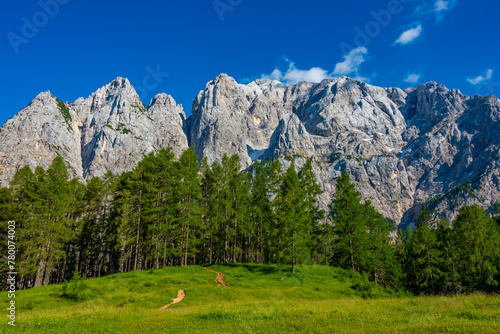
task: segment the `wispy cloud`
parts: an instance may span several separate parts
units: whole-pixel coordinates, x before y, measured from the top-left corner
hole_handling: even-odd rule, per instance
[[[281,81],[286,84],[294,84],[303,81],[317,82],[321,82],[322,80],[332,78],[332,76],[328,74],[328,71],[323,69],[319,67],[314,67],[308,70],[304,70],[298,69],[292,61],[285,57],[283,59],[289,68],[281,70],[279,68],[275,68],[273,72],[268,75],[264,74],[260,77],[262,78]]]
[[[449,8],[450,2],[448,1],[441,0],[437,0],[435,4],[435,8],[436,12],[439,12],[449,10]]]
[[[416,83],[420,80],[421,76],[421,74],[409,74],[404,78],[404,82],[415,84]]]
[[[404,45],[411,43],[417,39],[421,34],[423,30],[422,24],[434,18],[438,22],[442,20],[447,12],[451,11],[458,4],[458,0],[418,0],[419,5],[415,9],[413,15],[415,20],[417,20],[413,28],[405,30],[394,43]],[[406,0],[410,2],[414,0]]]
[[[458,0],[428,0],[422,2],[416,9],[415,13],[423,19],[426,19],[434,17],[438,22],[442,20],[447,12],[451,11],[458,4]]]
[[[358,47],[347,54],[343,56],[344,60],[336,64],[333,71],[331,72],[320,67],[313,67],[309,70],[305,70],[297,68],[294,62],[285,57],[279,58],[280,65],[275,68],[270,74],[263,74],[259,77],[261,78],[273,80],[277,80],[285,84],[295,84],[302,81],[306,81],[318,83],[325,79],[331,79],[338,76],[347,75],[361,81],[369,82],[369,78],[360,75],[361,65],[367,60],[368,50],[364,47]],[[250,79],[248,78],[242,81],[250,81]]]
[[[442,20],[447,12],[451,10],[458,4],[458,0],[447,0],[449,1],[441,0],[437,0],[434,5],[434,13],[435,17],[438,22]]]
[[[404,45],[411,43],[421,35],[423,29],[421,24],[420,23],[417,27],[409,29],[403,32],[395,42],[395,44],[399,44]]]
[[[368,50],[364,47],[358,47],[347,54],[343,56],[345,60],[336,64],[333,73],[335,75],[344,75],[357,74],[359,72],[361,64],[366,61],[366,55],[368,54]]]
[[[493,75],[493,71],[492,69],[488,69],[485,73],[473,78],[468,77],[467,80],[467,81],[473,85],[478,85],[483,83],[486,81],[491,80],[491,79]]]

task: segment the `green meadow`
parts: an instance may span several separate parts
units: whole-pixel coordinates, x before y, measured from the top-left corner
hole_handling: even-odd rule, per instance
[[[215,280],[216,274],[200,266],[170,267],[158,270],[141,271],[118,274],[100,278],[73,280],[68,284],[46,286],[16,292],[16,327],[9,326],[5,315],[0,327],[2,332],[37,333],[296,333],[496,333],[500,333],[500,296],[481,294],[454,296],[430,296],[416,297],[377,286],[359,274],[336,268],[321,266],[298,266],[295,274],[291,273],[289,265],[214,265],[209,268],[224,274],[229,287],[218,286]],[[179,304],[174,304],[162,311],[158,309],[176,297],[178,290],[186,290],[186,297]],[[2,292],[1,307],[7,315],[8,300],[7,292]]]

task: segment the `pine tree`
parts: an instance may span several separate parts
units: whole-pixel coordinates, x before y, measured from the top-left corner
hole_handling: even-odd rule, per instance
[[[157,209],[157,219],[152,226],[150,232],[153,236],[155,252],[155,267],[160,268],[160,258],[163,267],[167,265],[167,258],[173,255],[172,249],[176,239],[176,208],[178,197],[180,181],[174,154],[170,148],[162,149],[157,153],[155,165],[156,200],[155,205]]]
[[[32,213],[37,217],[24,227],[28,231],[31,238],[26,241],[26,257],[36,259],[37,269],[34,286],[39,286],[49,284],[53,272],[57,274],[56,267],[67,256],[66,249],[67,243],[74,238],[74,232],[71,221],[68,217],[69,206],[70,200],[69,196],[68,175],[65,164],[61,157],[56,157],[51,164],[46,172],[41,167],[37,167],[35,171],[36,179],[34,189],[36,195],[36,199],[32,206]]]
[[[226,185],[224,177],[224,172],[222,166],[216,161],[214,161],[211,166],[208,182],[209,182],[209,195],[207,201],[208,206],[209,228],[209,232],[211,243],[211,248],[210,263],[225,263],[226,260],[225,255],[227,235],[224,200]]]
[[[201,193],[203,200],[202,207],[203,211],[202,218],[202,225],[201,229],[202,233],[202,240],[201,263],[203,264],[207,263],[211,264],[214,259],[214,252],[216,236],[215,233],[217,224],[215,219],[213,198],[216,179],[214,179],[210,165],[206,156],[202,161],[200,169],[201,175],[200,186],[201,184]]]
[[[420,293],[431,293],[433,294],[438,292],[438,288],[437,284],[443,274],[440,269],[442,260],[442,256],[437,243],[437,232],[429,226],[431,225],[430,217],[424,206],[412,235],[408,245],[409,249],[407,255],[411,263],[412,275],[415,279],[415,292]]]
[[[258,164],[252,181],[250,214],[251,220],[254,222],[255,240],[253,240],[254,245],[249,245],[249,247],[255,248],[255,261],[258,263],[269,263],[271,256],[271,249],[270,247],[272,235],[272,231],[271,224],[273,220],[273,213],[272,204],[268,197],[269,190],[267,183],[267,178],[263,164]],[[247,260],[251,260],[249,256]]]
[[[185,266],[188,265],[188,256],[196,257],[198,241],[195,232],[202,228],[201,219],[202,212],[201,205],[201,192],[199,172],[199,164],[193,147],[190,147],[182,153],[179,159],[178,166],[179,175],[182,179],[179,191],[178,217],[181,229],[181,265]]]
[[[367,239],[367,233],[363,220],[364,206],[360,203],[361,195],[355,189],[354,185],[350,180],[346,171],[343,171],[336,184],[336,193],[332,203],[330,216],[333,224],[333,233],[335,237],[335,263],[343,268],[359,271],[364,264],[365,260],[364,250],[366,249]]]
[[[368,273],[369,277],[376,283],[383,286],[389,286],[395,288],[399,287],[402,273],[400,268],[396,259],[396,254],[392,245],[391,246],[392,239],[390,235],[391,231],[394,227],[379,213],[373,207],[369,200],[364,204],[365,210],[364,215],[365,219],[365,223],[367,230],[367,244],[366,259],[364,271]]]
[[[250,231],[247,226],[249,198],[249,190],[250,188],[248,180],[244,174],[240,173],[241,165],[239,156],[235,154],[230,157],[228,167],[228,184],[232,200],[231,204],[233,213],[231,225],[233,230],[232,233],[232,262],[242,262],[242,241]]]
[[[12,207],[10,211],[13,215],[5,219],[16,220],[17,249],[18,265],[17,269],[21,278],[20,287],[30,287],[33,283],[33,278],[36,274],[37,268],[37,262],[36,255],[32,254],[36,250],[32,242],[32,233],[31,229],[36,221],[34,207],[37,197],[35,190],[36,177],[29,166],[25,166],[16,172],[10,183],[10,187],[12,198]]]
[[[310,253],[310,238],[312,230],[312,224],[310,220],[307,216],[307,208],[306,195],[302,188],[296,171],[294,162],[292,161],[283,178],[282,186],[280,191],[281,195],[278,200],[278,214],[280,222],[280,229],[283,236],[283,243],[280,248],[280,254],[282,259],[287,263],[292,264],[292,272],[295,273],[296,264]]]
[[[319,209],[317,201],[317,196],[321,195],[321,188],[317,182],[317,180],[313,170],[311,160],[307,158],[306,162],[300,171],[298,175],[301,189],[305,192],[306,208],[305,219],[307,219],[307,223],[311,228],[310,248],[311,250],[311,260],[314,260],[314,251],[317,250],[320,244],[320,238],[321,228],[318,223],[324,218],[324,211]]]
[[[437,244],[442,257],[441,265],[440,269],[443,274],[439,284],[439,290],[446,293],[460,293],[461,291],[460,278],[457,270],[456,259],[457,249],[453,237],[453,231],[451,228],[450,223],[445,217],[437,221]]]
[[[95,177],[90,180],[87,185],[84,197],[86,215],[79,235],[79,242],[81,263],[79,271],[85,273],[86,277],[91,277],[95,276],[100,277],[104,274],[109,274],[118,269],[118,258],[117,247],[119,243],[118,231],[118,227],[115,220],[111,219],[111,206],[115,193],[117,185],[117,179],[111,172],[107,172],[103,178]]]
[[[471,206],[465,206],[460,209],[459,214],[454,222],[455,246],[457,250],[457,262],[460,272],[461,280],[469,291],[478,290],[482,290],[487,292],[491,291],[497,287],[499,282],[494,279],[498,272],[498,260],[499,244],[500,240],[498,230],[492,221],[483,209],[476,205]]]
[[[17,245],[19,240],[17,235],[9,235],[7,231],[11,230],[7,228],[10,226],[14,226],[14,231],[18,230],[15,225],[22,221],[15,220],[15,203],[13,198],[13,194],[11,189],[3,187],[0,187],[0,234],[5,237],[5,242],[0,243],[0,251],[4,256],[4,265],[7,266],[7,261],[13,260],[7,257],[16,254],[8,254],[8,241],[14,241]],[[5,270],[0,273],[0,278],[2,282],[6,282],[7,277],[6,270]],[[12,225],[9,224],[10,220],[16,222]],[[18,257],[19,255],[19,248],[18,250]]]
[[[284,178],[282,165],[279,159],[275,159],[271,164],[269,168],[268,180],[268,186],[272,203],[273,215],[269,224],[270,234],[274,236],[269,245],[270,261],[275,263],[281,261],[280,256],[280,252],[285,242],[284,237],[281,231],[283,225],[279,213],[279,205],[283,200],[282,187]]]
[[[143,159],[134,169],[127,180],[127,190],[126,194],[130,197],[131,202],[130,211],[130,223],[134,226],[128,230],[133,233],[131,233],[129,240],[133,242],[133,248],[132,252],[134,255],[133,266],[134,270],[142,269],[144,260],[144,248],[143,241],[146,237],[147,233],[147,227],[144,221],[145,195],[147,184],[147,169],[149,165],[148,161]]]
[[[136,228],[134,208],[134,195],[130,189],[132,172],[124,172],[119,176],[117,184],[117,194],[113,200],[111,218],[118,227],[119,243],[120,252],[122,256],[120,263],[121,271],[127,271],[132,270],[133,252],[135,244],[136,232]]]

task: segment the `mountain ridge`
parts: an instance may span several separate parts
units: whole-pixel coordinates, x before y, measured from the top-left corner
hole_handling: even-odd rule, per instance
[[[246,85],[240,84],[226,74],[221,74],[207,84],[194,100],[190,116],[186,118],[184,111],[171,96],[164,93],[157,94],[145,107],[128,79],[119,77],[85,98],[80,98],[72,103],[63,103],[47,91],[37,95],[30,104],[4,123],[0,132],[0,179],[5,185],[19,167],[25,165],[46,167],[55,156],[61,155],[69,166],[72,177],[88,180],[94,176],[102,176],[108,169],[117,174],[130,169],[146,154],[170,145],[177,155],[191,144],[200,158],[207,157],[209,162],[221,160],[223,154],[239,154],[244,169],[258,160],[280,159],[287,166],[286,156],[295,156],[298,167],[308,159],[315,161],[315,170],[324,193],[319,199],[322,206],[327,206],[333,193],[335,180],[343,169],[348,171],[365,200],[371,200],[375,207],[387,217],[406,224],[415,220],[422,203],[430,203],[437,212],[452,219],[461,205],[477,203],[488,209],[500,200],[500,186],[498,169],[500,101],[494,96],[468,96],[432,81],[407,89],[378,87],[346,77],[326,79],[319,83],[302,82],[294,85],[285,85],[277,81],[258,79]],[[454,198],[446,195],[466,183],[472,188],[454,192]]]

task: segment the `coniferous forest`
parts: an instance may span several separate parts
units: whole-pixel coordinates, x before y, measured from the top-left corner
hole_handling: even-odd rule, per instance
[[[376,211],[369,201],[365,203],[345,172],[338,178],[329,213],[319,210],[316,198],[322,191],[316,180],[310,159],[298,172],[293,162],[285,171],[280,161],[258,163],[241,172],[239,156],[224,156],[221,163],[199,162],[193,148],[189,148],[177,159],[169,148],[148,154],[132,171],[117,175],[108,173],[101,178],[94,177],[86,185],[75,179],[70,180],[63,158],[57,157],[46,171],[38,166],[34,172],[27,166],[17,171],[8,188],[0,188],[0,214],[2,221],[16,220],[17,269],[21,278],[18,283],[20,289],[64,282],[76,274],[87,277],[99,277],[119,272],[154,269],[170,266],[203,265],[233,263],[277,263],[289,265],[294,273],[296,264],[321,264],[340,267],[361,273],[379,285],[418,294],[436,294],[480,291],[491,292],[500,291],[500,219],[491,217],[479,206],[463,207],[453,223],[441,218],[436,221],[424,207],[415,228],[402,231]]]

